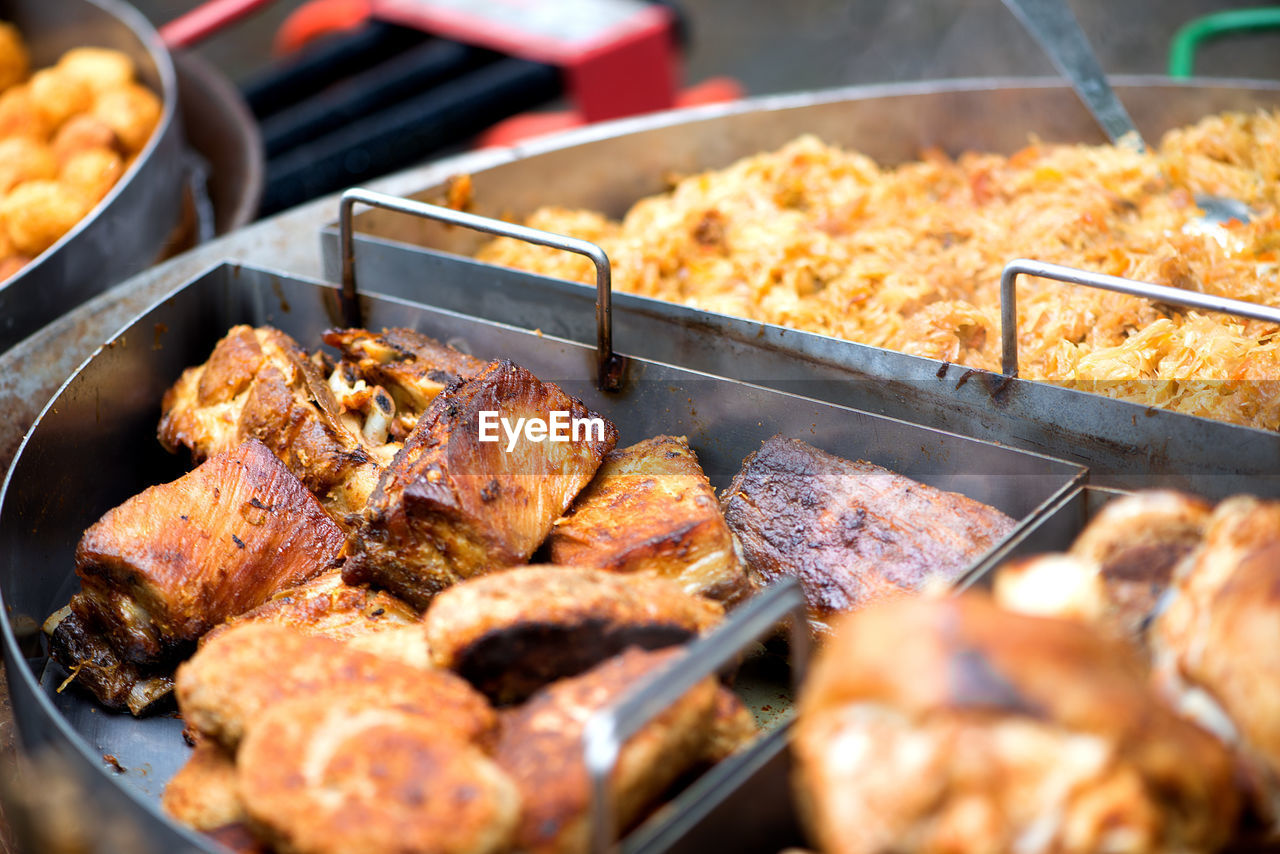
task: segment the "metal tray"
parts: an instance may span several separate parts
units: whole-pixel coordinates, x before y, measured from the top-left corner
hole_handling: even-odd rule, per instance
[[[17,273],[0,284],[0,353],[77,305],[158,261],[181,222],[187,168],[178,113],[177,80],[171,59],[154,29],[136,9],[118,0],[6,0],[3,17],[17,24],[30,48],[34,68],[52,63],[67,49],[88,44],[121,50],[134,60],[140,81],[157,93],[163,104],[162,116],[147,145],[105,198],[61,239]]]
[[[236,323],[273,324],[313,347],[325,327],[351,319],[339,306],[357,304],[368,326],[407,325],[480,355],[504,356],[558,384],[619,425],[623,444],[661,433],[686,433],[713,482],[723,487],[758,443],[778,432],[795,436],[837,454],[868,459],[938,487],[959,491],[998,507],[1026,524],[1049,510],[1085,477],[1079,466],[890,419],[640,359],[625,359],[619,392],[600,392],[594,382],[600,360],[593,348],[391,298],[365,295],[344,302],[333,286],[225,263],[205,273],[151,308],[95,353],[61,389],[29,431],[9,472],[0,501],[0,622],[8,681],[22,744],[31,752],[53,751],[84,788],[84,809],[135,822],[142,840],[127,851],[211,851],[210,843],[165,819],[158,810],[159,793],[188,753],[179,736],[182,722],[170,717],[133,718],[106,713],[77,691],[54,692],[64,674],[49,662],[37,625],[76,589],[72,552],[83,530],[108,509],[148,485],[177,477],[184,461],[161,450],[154,437],[162,393],[186,366],[202,362],[228,327]],[[125,771],[113,774],[103,755],[112,754]]]
[[[620,322],[618,346],[627,352],[1081,462],[1091,468],[1093,481],[1126,488],[1173,487],[1216,497],[1240,491],[1280,495],[1280,434],[1146,407],[785,328],[711,313],[620,292],[613,299]],[[739,104],[668,113],[591,128],[514,148],[510,161],[473,173],[477,214],[515,218],[545,203],[587,207],[618,216],[641,196],[661,191],[665,174],[719,167],[807,132],[863,151],[884,163],[913,158],[922,148],[1014,150],[1033,132],[1048,140],[1103,142],[1102,134],[1073,92],[1059,81],[991,80],[866,87],[749,100]],[[594,297],[586,287],[467,259],[482,239],[471,232],[375,210],[357,216],[354,252],[367,290],[403,296],[427,281],[426,298],[435,305],[581,341],[592,340],[589,307]],[[1118,77],[1116,89],[1148,139],[1214,111],[1280,107],[1280,83],[1203,80],[1179,83],[1156,77]],[[342,258],[337,226],[322,233],[327,275],[337,276]],[[440,198],[443,186],[413,194],[418,201]]]

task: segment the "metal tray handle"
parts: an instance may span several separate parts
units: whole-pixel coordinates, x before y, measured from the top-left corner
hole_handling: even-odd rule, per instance
[[[353,212],[356,203],[380,208],[570,252],[589,258],[595,266],[597,294],[596,313],[597,339],[597,380],[601,390],[616,391],[621,387],[624,360],[612,351],[611,264],[604,249],[592,242],[426,203],[354,187],[343,193],[340,200],[339,225],[342,283],[341,299],[345,322],[354,328],[361,325],[357,291],[353,241],[354,237]]]
[[[791,675],[793,688],[799,687],[808,663],[811,642],[802,587],[793,579],[787,579],[769,587],[740,606],[715,630],[689,644],[685,653],[669,666],[645,679],[613,705],[594,714],[588,721],[583,734],[584,756],[591,784],[590,819],[590,850],[595,854],[604,854],[615,846],[617,831],[610,795],[610,779],[623,745],[654,717],[664,711],[702,680],[721,669],[750,645],[759,640],[789,616]]]
[[[1002,368],[1004,375],[1012,378],[1018,375],[1017,315],[1016,310],[1016,283],[1019,275],[1029,275],[1122,293],[1189,308],[1199,309],[1280,324],[1280,308],[1093,272],[1057,264],[1016,258],[1004,267],[1001,278],[1001,312]]]

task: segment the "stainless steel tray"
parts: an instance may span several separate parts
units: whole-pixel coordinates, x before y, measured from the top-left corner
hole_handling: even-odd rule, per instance
[[[624,351],[1081,462],[1091,467],[1093,481],[1128,488],[1168,486],[1219,496],[1239,491],[1280,495],[1280,435],[962,368],[932,360],[620,293],[613,298],[619,323],[617,346]],[[1071,89],[1057,81],[992,80],[867,87],[749,100],[739,104],[670,113],[619,122],[516,147],[509,162],[473,173],[477,214],[517,217],[544,203],[586,207],[618,215],[639,197],[662,190],[666,173],[718,167],[808,131],[890,163],[914,157],[922,148],[1011,150],[1024,144],[1030,132],[1049,140],[1105,141]],[[582,341],[592,340],[591,292],[583,286],[474,261],[466,256],[482,239],[471,232],[377,210],[357,216],[354,252],[367,290],[426,299],[438,306]],[[1120,77],[1115,88],[1148,138],[1216,111],[1280,106],[1280,83],[1203,80],[1177,84],[1164,78]],[[322,233],[327,275],[337,277],[342,259],[336,226]],[[412,197],[419,200],[440,198],[443,187],[430,187]]]
[[[106,197],[67,234],[15,275],[0,283],[0,353],[77,305],[159,260],[166,245],[181,223],[186,166],[178,109],[177,80],[171,58],[153,28],[137,10],[120,0],[7,0],[0,16],[17,24],[29,45],[34,67],[50,64],[69,48],[91,45],[115,48],[131,56],[138,70],[139,79],[160,96],[164,108],[158,126],[144,149]]]
[[[22,744],[30,751],[54,751],[86,791],[84,808],[117,819],[132,818],[143,841],[127,851],[213,850],[206,841],[166,820],[158,811],[159,792],[187,755],[176,718],[137,719],[106,713],[78,692],[55,693],[63,673],[49,662],[36,626],[74,591],[73,550],[82,530],[105,511],[146,486],[178,476],[183,461],[162,451],[154,437],[161,395],[186,366],[203,361],[227,328],[236,323],[273,324],[312,347],[325,327],[344,322],[338,291],[330,285],[228,264],[208,271],[144,313],[90,358],[56,395],[27,435],[8,474],[0,504],[0,623],[8,680]],[[686,433],[714,483],[723,486],[761,441],[781,431],[843,456],[866,458],[938,487],[959,491],[998,507],[1026,524],[1056,505],[1086,474],[1079,466],[890,419],[640,359],[627,359],[619,392],[602,392],[595,387],[597,355],[593,348],[392,298],[364,295],[357,300],[366,324],[410,326],[475,353],[512,358],[544,379],[555,382],[619,425],[623,444],[660,433]],[[103,761],[110,753],[125,770],[117,775]]]

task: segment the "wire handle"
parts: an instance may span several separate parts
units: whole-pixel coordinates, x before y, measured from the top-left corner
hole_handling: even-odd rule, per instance
[[[769,587],[740,606],[715,630],[691,642],[685,653],[669,666],[645,679],[615,704],[597,712],[588,720],[583,734],[584,756],[591,787],[589,819],[590,849],[594,854],[606,854],[616,843],[617,829],[610,791],[610,779],[623,745],[644,726],[704,679],[721,669],[750,644],[757,641],[787,617],[791,617],[790,634],[791,675],[793,688],[798,688],[808,664],[811,642],[802,587],[795,579],[786,579]]]
[[[1183,307],[1199,309],[1280,324],[1280,308],[1088,271],[1063,265],[1026,259],[1015,259],[1006,264],[1002,272],[1000,290],[1001,312],[1002,372],[1010,378],[1018,376],[1018,356],[1016,286],[1018,276],[1024,274],[1136,296]]]
[[[486,233],[570,252],[587,257],[593,262],[596,271],[597,383],[603,391],[617,391],[621,388],[624,359],[613,352],[612,340],[611,265],[605,250],[592,242],[435,205],[359,188],[344,191],[340,199],[339,232],[341,259],[341,302],[344,319],[349,326],[358,327],[361,323],[354,257],[354,236],[353,211],[356,203],[447,223]]]

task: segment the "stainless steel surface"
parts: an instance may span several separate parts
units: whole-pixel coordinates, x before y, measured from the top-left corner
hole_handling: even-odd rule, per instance
[[[0,286],[0,353],[76,305],[156,262],[182,218],[184,166],[174,67],[153,29],[132,7],[118,0],[8,0],[5,15],[17,25],[30,45],[33,65],[52,64],[65,50],[82,45],[98,45],[122,50],[134,60],[141,80],[158,94],[164,104],[161,119],[146,147],[100,204],[60,240]]]
[[[1240,491],[1280,495],[1280,434],[1160,410],[1040,383],[1033,383],[822,336],[716,314],[619,292],[614,297],[616,350],[836,402],[1088,464],[1094,481],[1129,488],[1168,486],[1219,496]],[[1096,123],[1068,87],[1056,81],[952,81],[925,86],[878,86],[769,98],[629,120],[529,143],[512,151],[514,159],[471,172],[475,213],[512,218],[547,204],[593,208],[617,217],[640,197],[664,190],[664,175],[717,167],[809,132],[890,163],[913,158],[925,147],[1011,151],[1034,133],[1049,141],[1102,141]],[[576,340],[591,341],[590,294],[585,286],[489,265],[464,257],[479,245],[473,234],[372,211],[356,217],[355,255],[366,287]],[[1180,86],[1162,78],[1122,78],[1115,81],[1140,127],[1150,136],[1218,111],[1280,107],[1280,84],[1195,81]],[[338,276],[336,234],[331,226],[323,235],[327,276]],[[445,191],[443,182],[414,193],[416,199],[438,199]]]
[[[697,684],[724,669],[786,620],[789,631],[790,666],[793,691],[801,684],[808,665],[811,640],[807,626],[807,610],[803,591],[796,579],[786,579],[761,592],[730,614],[723,624],[710,633],[690,643],[685,654],[668,667],[639,684],[613,706],[595,713],[586,724],[583,737],[584,760],[591,782],[591,799],[589,812],[590,850],[598,854],[612,850],[618,838],[610,781],[624,744],[657,715],[669,708]]]
[[[332,286],[247,267],[222,264],[155,304],[94,355],[45,408],[10,469],[0,504],[0,628],[8,658],[6,673],[24,747],[49,744],[73,757],[74,764],[119,812],[142,820],[153,850],[211,850],[203,840],[161,818],[157,803],[161,788],[185,758],[178,720],[164,716],[138,720],[104,713],[76,691],[54,691],[65,675],[46,661],[43,648],[21,647],[13,626],[41,620],[74,591],[73,551],[80,534],[101,513],[150,484],[174,478],[184,469],[183,461],[162,451],[154,438],[158,399],[185,366],[202,361],[220,336],[235,322],[271,323],[311,345],[327,325],[341,322],[338,290]],[[624,444],[662,432],[686,433],[713,481],[723,486],[761,440],[781,431],[844,456],[865,458],[941,488],[964,492],[1026,522],[1051,508],[1084,474],[1076,466],[900,422],[642,360],[631,360],[622,392],[607,394],[595,389],[595,349],[390,298],[363,296],[362,315],[370,325],[407,325],[455,343],[477,354],[501,354],[558,384],[619,425]],[[102,755],[110,753],[127,770],[117,775],[104,766]]]
[[[1141,151],[1145,146],[1130,116],[1112,89],[1100,64],[1081,27],[1064,0],[1004,0],[1005,4],[1042,47],[1062,75],[1070,81],[1087,107],[1114,143],[1134,145]]]
[[[1008,377],[1018,376],[1018,356],[1016,290],[1019,275],[1031,275],[1070,284],[1076,284],[1145,298],[1159,302],[1280,324],[1280,308],[1093,272],[1062,265],[1025,259],[1014,259],[1003,268],[1000,285],[1002,358],[1002,371]]]
[[[480,217],[449,208],[419,202],[355,187],[343,193],[339,210],[339,228],[342,266],[341,281],[344,313],[350,326],[360,326],[359,307],[353,245],[353,208],[357,203],[463,227],[486,234],[503,236],[584,256],[593,263],[596,274],[596,337],[597,383],[602,390],[615,391],[620,389],[625,362],[613,352],[611,301],[611,264],[603,249],[591,242],[485,217]]]
[[[1036,39],[1062,74],[1066,77],[1113,143],[1145,152],[1147,147],[1139,131],[1110,85],[1081,27],[1064,0],[1004,0],[1005,4]],[[1240,200],[1202,193],[1196,195],[1196,202],[1204,212],[1204,222],[1223,223],[1235,219],[1248,223],[1254,213]]]

